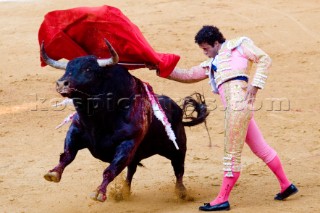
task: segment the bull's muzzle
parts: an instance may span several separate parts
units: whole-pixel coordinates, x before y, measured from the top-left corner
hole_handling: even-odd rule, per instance
[[[70,92],[70,88],[69,86],[70,84],[68,80],[58,80],[56,83],[56,91],[62,95],[63,96],[67,96]]]

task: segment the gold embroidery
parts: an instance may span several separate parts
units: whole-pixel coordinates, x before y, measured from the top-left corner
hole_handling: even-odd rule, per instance
[[[233,175],[229,172],[239,172],[241,169],[241,154],[247,131],[248,126],[252,115],[248,103],[244,100],[246,92],[247,82],[239,80],[235,80],[224,83],[222,86],[225,95],[224,97],[226,102],[225,121],[225,125],[224,156],[223,160],[224,162],[224,166],[223,170],[230,173],[227,175]]]
[[[254,78],[253,77],[252,85],[260,88],[263,89],[264,87],[268,72],[268,69],[271,65],[272,60],[271,59],[264,51],[257,47],[251,42],[244,41],[242,44],[242,48],[244,52],[245,55],[252,61],[256,63],[257,63],[257,67]]]
[[[217,57],[218,68],[214,75],[215,75],[215,80],[217,87],[226,81],[232,78],[240,76],[244,76],[249,77],[250,75],[251,62],[257,63],[257,68],[256,73],[252,81],[252,85],[258,87],[262,89],[264,85],[267,78],[267,71],[271,64],[271,58],[263,51],[254,45],[250,39],[246,37],[242,37],[227,41],[221,48]],[[249,61],[247,69],[241,70],[231,70],[231,50],[241,45],[243,50],[243,54],[249,59]]]

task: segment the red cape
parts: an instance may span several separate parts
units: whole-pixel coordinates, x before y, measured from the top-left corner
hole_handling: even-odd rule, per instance
[[[103,6],[99,7],[82,7],[64,10],[58,10],[47,13],[40,27],[38,35],[39,45],[44,41],[46,51],[49,56],[56,60],[64,58],[70,60],[80,56],[90,55],[94,55],[100,58],[106,58],[110,56],[103,38],[107,38],[119,55],[119,62],[123,62],[148,64],[157,66],[159,71],[159,76],[166,77],[171,73],[178,62],[180,58],[178,55],[161,53],[154,51],[142,34],[138,27],[134,24],[117,8],[109,6]],[[128,69],[142,68],[146,66],[132,66],[127,66]],[[47,65],[41,58],[41,66]]]

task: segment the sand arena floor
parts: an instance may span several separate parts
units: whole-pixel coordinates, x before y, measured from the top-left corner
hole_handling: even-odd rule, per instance
[[[157,93],[168,95],[177,101],[195,91],[203,93],[207,99],[211,112],[208,122],[212,144],[210,148],[207,133],[203,125],[187,129],[188,147],[186,161],[185,184],[192,199],[188,201],[180,201],[174,194],[174,175],[169,161],[157,155],[142,162],[147,168],[139,168],[133,180],[132,195],[120,202],[114,195],[121,184],[121,176],[109,186],[109,199],[103,203],[97,203],[89,198],[90,193],[100,184],[103,170],[108,165],[92,157],[87,150],[80,151],[75,160],[65,171],[62,180],[58,185],[44,181],[43,175],[56,164],[63,149],[63,142],[68,126],[55,130],[56,126],[71,112],[72,107],[58,112],[51,107],[53,101],[61,99],[55,88],[55,82],[63,73],[48,67],[41,68],[39,61],[38,29],[46,13],[53,10],[64,9],[81,6],[98,6],[106,4],[120,8],[141,30],[154,49],[160,52],[169,52],[179,54],[182,58],[177,66],[187,68],[198,64],[206,59],[193,41],[194,35],[202,25],[217,25],[228,39],[244,35],[251,38],[272,57],[273,63],[265,90],[259,91],[257,103],[262,107],[255,113],[255,117],[268,143],[277,150],[289,177],[299,188],[300,192],[285,202],[275,202],[272,197],[279,191],[277,180],[261,160],[257,159],[245,145],[243,153],[243,172],[231,196],[232,211],[252,213],[261,212],[320,212],[320,190],[319,175],[320,155],[319,94],[320,64],[318,63],[320,55],[320,9],[318,0],[300,1],[271,0],[267,2],[248,0],[240,1],[179,0],[175,1],[165,0],[105,1],[63,0],[49,1],[7,1],[0,1],[0,157],[0,212],[86,212],[198,212],[198,206],[212,199],[218,193],[222,175],[223,133],[223,114],[219,98],[211,93],[207,80],[192,85],[178,83],[157,77],[154,72],[147,69],[134,70],[132,74],[150,83]]]

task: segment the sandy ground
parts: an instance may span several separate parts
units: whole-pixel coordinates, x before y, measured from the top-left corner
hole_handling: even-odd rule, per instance
[[[206,80],[192,85],[177,83],[157,77],[154,72],[144,69],[132,71],[132,74],[150,83],[157,93],[170,95],[173,99],[178,100],[196,91],[205,93],[211,112],[208,122],[212,144],[210,148],[207,133],[203,125],[187,129],[188,147],[186,161],[185,184],[193,201],[180,201],[174,194],[174,175],[169,161],[157,155],[142,162],[147,168],[139,168],[133,180],[133,189],[131,197],[119,201],[111,195],[121,186],[121,176],[109,186],[109,199],[103,203],[92,201],[89,197],[90,193],[100,184],[103,170],[108,165],[94,158],[87,150],[80,151],[74,162],[66,169],[61,182],[56,184],[45,181],[43,175],[57,164],[59,155],[63,150],[63,142],[68,126],[55,131],[55,128],[73,109],[69,108],[57,112],[51,105],[57,100],[61,100],[59,94],[55,92],[55,81],[63,74],[49,67],[41,68],[39,61],[39,47],[37,41],[37,33],[44,16],[48,11],[83,6],[98,6],[106,4],[120,8],[141,30],[154,49],[160,52],[169,52],[181,55],[179,67],[189,67],[197,64],[206,59],[193,41],[194,35],[202,25],[212,24],[221,28],[227,38],[247,35],[273,57],[273,64],[265,90],[259,92],[257,103],[261,108],[254,114],[268,143],[277,150],[289,177],[299,188],[299,193],[284,202],[275,202],[272,197],[279,191],[277,180],[264,164],[245,147],[243,154],[243,171],[230,199],[233,212],[320,212],[320,184],[319,180],[320,148],[320,107],[319,103],[320,55],[320,6],[318,0],[301,1],[295,0],[274,0],[264,1],[248,0],[238,1],[180,0],[90,1],[79,0],[19,1],[6,0],[0,2],[0,155],[0,212],[127,212],[198,212],[198,206],[212,199],[218,192],[222,176],[223,132],[223,113],[219,99],[211,93]]]

